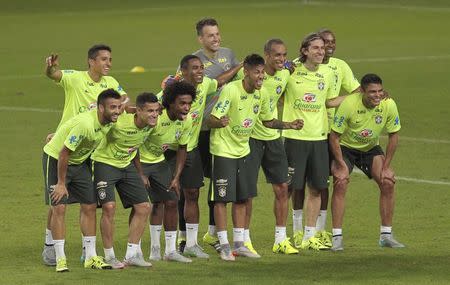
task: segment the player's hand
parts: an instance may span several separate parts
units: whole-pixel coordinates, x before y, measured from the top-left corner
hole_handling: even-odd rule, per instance
[[[59,66],[58,55],[56,54],[52,54],[46,58],[46,63],[48,67]]]
[[[56,204],[60,202],[62,198],[70,196],[69,195],[69,194],[65,185],[66,184],[55,184],[53,190],[50,194],[50,196],[53,202]]]
[[[150,182],[147,176],[143,175],[140,175],[142,181],[146,189],[150,189]]]
[[[304,122],[302,119],[297,119],[289,123],[290,128],[295,130],[299,130],[303,128]]]
[[[49,134],[48,134],[45,140],[45,142],[46,144],[51,141],[51,140],[53,137],[55,133],[51,133]]]
[[[380,180],[382,184],[389,181],[395,184],[396,180],[395,178],[395,174],[392,169],[388,167],[389,168],[382,168],[382,170],[380,176]]]
[[[179,180],[174,178],[171,182],[169,186],[169,189],[166,191],[174,191],[179,199],[180,195],[180,187]]]
[[[230,120],[228,116],[224,116],[219,119],[221,127],[225,127],[229,125]]]
[[[335,160],[333,160],[331,168],[332,174],[333,174],[334,186],[338,186],[344,183],[348,183],[349,181],[349,172],[345,162],[339,162]]]
[[[289,70],[289,71],[291,75],[294,71],[296,67],[295,63],[292,61],[286,60],[284,64],[284,68]]]
[[[178,74],[174,75],[169,75],[166,77],[165,77],[161,83],[161,88],[164,90],[166,86],[167,86],[176,82],[182,81],[182,76],[179,75],[181,74]]]

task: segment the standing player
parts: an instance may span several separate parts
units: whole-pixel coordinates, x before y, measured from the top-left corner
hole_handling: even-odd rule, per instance
[[[390,165],[397,147],[399,137],[398,132],[401,128],[399,116],[395,102],[391,99],[382,100],[384,95],[381,77],[374,74],[366,74],[361,80],[362,93],[352,94],[346,98],[336,112],[330,138],[330,143],[334,158],[332,169],[334,180],[334,186],[332,200],[333,240],[332,250],[338,251],[344,249],[342,233],[342,228],[345,204],[345,195],[349,181],[349,175],[355,165],[363,171],[369,178],[373,178],[380,188],[380,211],[381,221],[379,245],[383,247],[401,248],[405,246],[392,237],[392,223],[394,207],[394,193],[395,177]],[[379,145],[379,137],[384,128],[388,132],[389,138],[385,155]]]
[[[94,45],[88,51],[88,71],[64,70],[60,70],[58,55],[52,54],[46,58],[46,63],[45,74],[63,88],[65,93],[65,102],[62,117],[58,127],[71,118],[80,113],[82,113],[96,107],[97,97],[100,92],[109,88],[116,90],[122,97],[122,109],[128,98],[125,92],[116,80],[108,74],[112,66],[111,49],[108,45]],[[56,265],[54,246],[53,240],[50,228],[51,212],[49,208],[47,223],[46,235],[44,249],[42,255],[44,263],[48,265]],[[48,134],[46,142],[50,140],[53,134]],[[80,220],[85,219],[82,212],[80,212]]]
[[[119,94],[111,88],[100,93],[97,100],[97,109],[76,116],[60,126],[52,140],[44,146],[43,165],[47,201],[51,199],[51,207],[52,213],[51,226],[56,256],[56,272],[68,271],[66,258],[64,250],[65,236],[65,213],[66,205],[72,203],[80,203],[80,211],[85,219],[80,220],[80,225],[86,250],[85,268],[104,269],[111,269],[111,265],[105,263],[102,258],[96,255],[96,213],[97,199],[92,183],[92,172],[87,161],[91,153],[104,137],[111,127],[111,122],[117,121],[121,102]]]
[[[210,78],[215,78],[224,73],[231,79],[242,66],[236,58],[232,50],[221,46],[221,37],[217,21],[212,18],[205,18],[196,23],[196,29],[198,40],[201,45],[201,49],[193,53],[203,62],[205,75]],[[198,147],[202,161],[205,176],[210,178],[211,170],[210,137],[210,129],[204,120],[199,137]],[[216,233],[214,218],[214,207],[212,203],[209,203],[209,224],[208,231],[203,237],[203,241],[213,246],[216,250],[220,248]],[[209,94],[206,98],[204,117],[209,118],[210,113],[218,98],[220,90]],[[180,221],[180,231],[185,230],[185,221]],[[184,202],[180,200],[181,207],[178,208],[182,209]]]
[[[126,265],[145,266],[151,266],[139,253],[139,242],[144,230],[150,211],[150,206],[145,188],[148,187],[148,181],[142,172],[138,150],[147,138],[152,128],[156,125],[160,107],[156,96],[151,93],[142,93],[136,97],[136,114],[125,113],[120,116],[117,122],[92,155],[94,174],[94,181],[99,201],[102,206],[102,214],[100,226],[105,254],[105,260],[115,268],[122,268]],[[116,204],[114,186],[117,190],[125,208],[133,207],[130,218],[128,241],[126,255],[123,263],[117,260],[113,249],[114,237],[114,220]]]
[[[352,71],[346,62],[333,56],[336,49],[336,39],[334,33],[328,29],[322,29],[317,33],[324,39],[325,47],[325,55],[323,60],[323,64],[326,65],[330,72],[332,72],[334,76],[333,84],[334,92],[333,96],[338,96],[342,89],[348,94],[356,92],[359,90],[360,85],[354,76]],[[325,231],[329,193],[328,188],[322,192],[321,199],[321,206],[319,216],[316,223],[316,229],[320,238],[324,244],[331,246],[331,233]],[[303,209],[305,190],[294,193],[293,197],[296,201],[293,203],[301,208],[295,208],[297,211],[297,216],[301,216],[301,211],[298,211]],[[330,131],[334,116],[335,109],[332,108],[327,109],[329,128]],[[298,231],[294,239],[301,240],[302,238],[302,232]],[[298,58],[294,60],[294,63],[300,63]],[[332,159],[330,156],[330,162]]]
[[[244,80],[231,82],[223,89],[222,93],[211,114],[209,123],[213,130],[211,134],[211,152],[213,156],[213,165],[210,189],[210,200],[214,202],[214,212],[218,230],[218,236],[221,248],[221,259],[233,262],[234,258],[227,237],[227,224],[226,203],[233,202],[233,230],[235,255],[256,258],[261,256],[250,251],[244,244],[244,229],[246,221],[246,202],[249,197],[248,188],[248,176],[246,162],[246,156],[250,153],[249,139],[258,116],[265,127],[281,129],[301,129],[303,121],[297,120],[287,123],[274,119],[269,109],[269,102],[265,101],[260,92],[264,77],[264,60],[260,55],[253,54],[246,57],[244,61]]]
[[[329,162],[327,136],[328,130],[328,123],[326,107],[326,100],[333,97],[333,78],[327,67],[321,64],[325,55],[324,42],[319,34],[313,33],[303,39],[300,49],[300,64],[296,67],[287,84],[284,102],[283,119],[288,120],[300,117],[305,119],[305,127],[300,130],[289,130],[283,131],[282,135],[285,139],[285,147],[289,166],[289,170],[292,177],[290,187],[293,192],[293,197],[304,190],[307,182],[309,187],[309,194],[306,201],[307,207],[306,223],[304,236],[300,239],[295,237],[301,232],[301,218],[297,213],[302,211],[303,205],[296,205],[294,200],[294,243],[297,248],[318,250],[327,248],[317,236],[315,227],[321,204],[321,194],[328,186]]]
[[[249,141],[250,151],[247,160],[249,171],[249,175],[248,179],[250,183],[249,189],[250,195],[249,202],[247,206],[247,218],[245,231],[249,232],[249,228],[252,208],[251,204],[252,198],[257,195],[257,184],[260,165],[263,168],[267,181],[272,184],[275,196],[274,207],[274,212],[276,220],[275,235],[275,240],[273,248],[273,252],[277,252],[287,254],[294,254],[299,252],[291,244],[286,234],[286,221],[289,207],[288,178],[288,165],[286,155],[280,135],[279,130],[269,129],[264,126],[262,121],[258,117]],[[271,39],[264,44],[265,64],[265,75],[263,84],[260,92],[263,99],[269,102],[270,111],[272,118],[278,118],[277,103],[284,91],[288,81],[290,74],[289,70],[283,68],[286,61],[287,50],[282,40],[278,39]],[[244,235],[244,243],[249,249],[253,249],[248,233]]]
[[[186,159],[186,152],[188,141],[191,135],[192,119],[188,114],[192,103],[196,97],[195,87],[185,82],[175,82],[166,86],[163,92],[162,101],[163,108],[162,113],[151,133],[139,150],[144,174],[149,181],[148,195],[153,203],[150,219],[150,234],[151,239],[150,260],[161,260],[160,245],[160,234],[164,220],[165,240],[165,251],[164,260],[191,263],[191,259],[182,256],[176,249],[176,244],[178,213],[177,204],[180,188],[179,182]],[[173,165],[172,170],[164,156],[164,152],[169,149],[177,153],[170,163]]]

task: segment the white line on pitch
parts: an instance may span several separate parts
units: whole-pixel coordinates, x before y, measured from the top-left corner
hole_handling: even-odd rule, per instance
[[[444,181],[435,180],[419,179],[410,177],[396,176],[395,175],[396,180],[404,181],[422,184],[444,185],[446,185],[450,186],[450,182]],[[354,173],[361,175],[365,175],[362,171],[356,168],[355,168],[353,172]]]

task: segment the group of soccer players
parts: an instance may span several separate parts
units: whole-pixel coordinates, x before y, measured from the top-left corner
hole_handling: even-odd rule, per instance
[[[67,204],[79,202],[82,239],[82,261],[85,268],[104,269],[119,269],[128,266],[150,267],[141,248],[141,238],[149,221],[151,243],[149,260],[162,260],[160,239],[163,226],[165,238],[164,260],[191,263],[193,258],[210,258],[197,241],[199,225],[199,191],[204,185],[204,177],[210,178],[208,195],[209,223],[203,242],[213,246],[223,260],[234,261],[237,256],[259,258],[250,238],[253,199],[257,196],[257,184],[260,167],[273,188],[275,225],[273,253],[295,254],[302,250],[344,250],[342,226],[349,175],[355,165],[376,182],[380,189],[380,246],[397,248],[405,246],[392,237],[395,177],[390,165],[397,146],[400,122],[395,100],[386,96],[380,76],[367,74],[358,83],[349,67],[344,61],[333,57],[336,46],[335,35],[328,29],[307,35],[301,43],[299,57],[292,61],[287,61],[287,48],[281,39],[269,39],[264,46],[264,57],[250,53],[240,64],[230,49],[222,47],[218,24],[213,18],[199,20],[196,27],[201,49],[182,58],[177,73],[163,81],[163,90],[157,94],[146,92],[139,94],[133,103],[115,79],[108,75],[112,64],[111,47],[97,44],[88,50],[88,71],[60,70],[58,55],[50,55],[46,60],[46,75],[65,89],[65,101],[63,115],[55,133],[48,136],[43,155],[46,200],[49,205],[45,244],[42,256],[45,264],[55,266],[57,272],[69,271],[64,250],[65,230],[64,216]],[[114,245],[115,188],[124,208],[130,208],[128,242],[125,257],[122,262],[115,256]],[[325,231],[330,174],[333,176],[332,217],[332,233]],[[105,258],[96,254],[96,209],[102,207],[100,226]],[[293,209],[293,240],[287,237],[286,228],[290,196]],[[230,202],[232,211],[233,243],[231,247],[227,234],[227,206]],[[390,134],[385,155],[378,143],[380,135],[385,129]],[[306,208],[305,224],[303,228],[303,204]]]

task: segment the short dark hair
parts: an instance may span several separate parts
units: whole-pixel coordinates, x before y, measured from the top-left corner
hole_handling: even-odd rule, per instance
[[[100,105],[104,105],[106,100],[110,98],[117,99],[121,99],[121,95],[115,90],[111,88],[109,89],[104,90],[98,95],[97,102],[97,106]]]
[[[199,57],[195,55],[190,54],[185,56],[181,59],[180,64],[180,69],[186,69],[188,67],[189,63],[189,61],[193,59],[197,59],[201,61]]]
[[[247,56],[246,56],[244,60],[244,68],[254,67],[260,65],[265,65],[265,61],[264,58],[257,54],[251,54]]]
[[[154,93],[148,92],[143,92],[136,97],[136,106],[140,108],[143,108],[146,103],[156,103],[158,102],[158,98],[157,97]]]
[[[323,36],[325,34],[332,34],[334,38],[334,34],[330,29],[326,28],[323,28],[318,31],[316,32],[321,36]]]
[[[284,43],[281,39],[275,38],[274,38],[267,41],[264,46],[264,52],[268,54],[271,50],[273,45],[277,44],[282,45],[284,45]]]
[[[164,108],[168,109],[170,104],[174,103],[177,97],[180,96],[185,95],[189,95],[193,98],[192,99],[193,102],[196,98],[196,89],[194,86],[187,82],[183,81],[179,82],[177,81],[172,84],[167,85],[163,91],[162,104]]]
[[[211,18],[204,18],[202,19],[196,23],[196,28],[197,34],[198,36],[202,35],[204,25],[205,26],[218,26],[218,22],[215,19]]]
[[[88,59],[95,59],[97,56],[99,51],[104,50],[106,50],[110,52],[111,54],[112,50],[109,46],[108,46],[104,44],[99,44],[92,46],[88,51]]]
[[[320,39],[320,40],[324,41],[322,37],[319,33],[309,33],[302,41],[300,47],[300,56],[299,58],[300,62],[304,63],[306,60],[306,54],[305,56],[302,52],[303,49],[307,49],[310,45],[312,41]]]
[[[374,74],[365,74],[361,79],[361,86],[363,90],[365,90],[369,84],[382,84],[382,80],[378,75]]]

